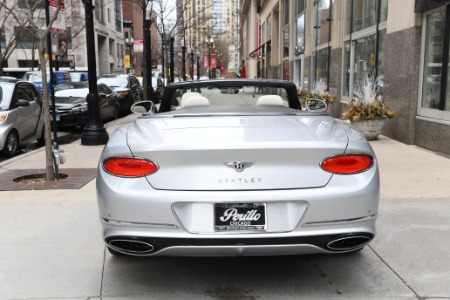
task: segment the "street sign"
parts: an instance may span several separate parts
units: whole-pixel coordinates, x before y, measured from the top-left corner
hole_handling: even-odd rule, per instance
[[[53,32],[61,33],[65,34],[67,33],[66,24],[65,12],[64,7],[65,9],[64,3],[65,2],[61,1],[61,5],[57,17],[53,23],[50,30]],[[58,8],[58,1],[56,0],[49,0],[49,8],[50,18],[51,20],[54,16]]]

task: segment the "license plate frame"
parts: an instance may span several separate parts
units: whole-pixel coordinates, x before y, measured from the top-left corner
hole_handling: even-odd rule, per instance
[[[214,227],[215,231],[223,232],[232,231],[265,231],[267,228],[267,207],[266,203],[216,203],[214,206]]]

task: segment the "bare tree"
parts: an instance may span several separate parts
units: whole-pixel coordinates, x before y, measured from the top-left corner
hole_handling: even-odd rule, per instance
[[[43,96],[44,125],[45,129],[44,133],[45,141],[46,163],[46,180],[50,181],[56,179],[54,163],[54,158],[52,148],[52,143],[50,117],[49,108],[49,94],[47,80],[47,75],[46,60],[45,56],[47,48],[46,43],[48,34],[51,32],[51,28],[58,15],[61,8],[61,0],[56,0],[56,9],[48,24],[46,24],[45,12],[42,8],[44,7],[44,0],[23,0],[22,3],[26,4],[24,9],[16,8],[16,1],[4,1],[0,2],[0,9],[13,20],[16,25],[30,34],[38,41],[38,48],[39,60],[41,67],[42,78]]]

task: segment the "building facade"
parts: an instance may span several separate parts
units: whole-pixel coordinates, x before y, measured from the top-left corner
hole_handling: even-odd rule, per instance
[[[379,91],[383,97],[385,104],[397,112],[397,117],[390,119],[384,129],[383,134],[407,144],[414,144],[435,151],[450,155],[450,86],[449,82],[450,6],[449,1],[401,0],[242,0],[241,5],[241,55],[249,78],[260,77],[291,80],[299,86],[311,89],[319,81],[325,83],[335,99],[335,104],[331,106],[331,114],[335,117],[340,117],[346,105],[353,96],[355,82],[360,74],[371,74],[379,78]]]
[[[119,67],[123,65],[123,56],[122,5],[121,0],[108,1],[102,0],[95,0],[94,20],[97,69],[97,73],[107,73],[114,72]],[[51,33],[52,54],[57,67],[79,70],[87,70],[87,65],[85,24],[85,10],[82,1],[66,0],[64,13],[66,29],[66,33]],[[1,42],[3,53],[11,41],[15,40],[15,47],[8,58],[4,65],[5,68],[26,68],[33,69],[39,67],[37,47],[37,41],[15,22],[11,21],[5,26],[1,28]],[[29,10],[25,1],[19,1],[16,12],[19,16]],[[45,16],[43,4],[37,6],[35,12],[36,16]],[[45,18],[37,18],[34,23],[40,28],[45,27]]]

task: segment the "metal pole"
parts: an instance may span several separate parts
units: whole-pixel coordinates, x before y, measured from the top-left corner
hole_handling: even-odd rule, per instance
[[[198,53],[197,58],[197,80],[200,80],[200,70],[199,57],[200,57]]]
[[[165,49],[164,44],[165,42],[164,37],[164,33],[161,33],[161,43],[162,47],[161,51],[162,59],[162,67],[163,81],[166,77],[165,76],[166,72],[165,67],[165,57],[164,59],[165,53]]]
[[[88,66],[88,72],[89,94],[87,95],[88,113],[88,120],[81,136],[81,145],[101,145],[106,144],[109,138],[108,134],[100,118],[99,101],[99,97],[97,87],[96,60],[95,41],[93,17],[93,9],[92,0],[82,0],[85,5],[86,27],[87,56]]]
[[[53,131],[53,144],[55,149],[59,148],[58,144],[57,133],[56,109],[54,90],[54,81],[55,83],[53,68],[52,48],[51,39],[51,34],[50,32],[47,36],[47,52],[49,59],[49,63],[50,85],[50,99],[51,97],[53,124],[52,123]],[[46,20],[46,24],[50,24],[49,5],[48,0],[45,0],[45,8]],[[45,64],[43,67],[45,70]]]
[[[182,49],[182,75],[183,81],[186,81],[186,73],[185,56],[186,48],[183,44]]]
[[[191,71],[190,69],[191,73],[190,71],[191,80],[194,80],[194,70],[193,72],[194,66],[193,67],[194,62],[193,57],[194,54],[192,49],[190,53]]]
[[[169,64],[170,68],[170,83],[174,82],[174,37],[171,37],[170,40],[170,60]]]
[[[151,71],[152,67],[151,48],[151,26],[152,8],[150,11],[150,16],[147,20],[147,0],[143,0],[143,21],[144,43],[144,60],[143,64],[144,68],[144,99],[152,99],[152,93],[153,89],[152,84],[152,75]]]
[[[211,78],[211,54],[212,42],[211,42],[208,48],[208,74],[210,80]]]

